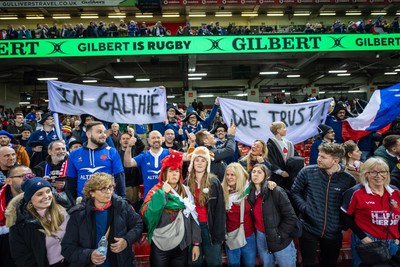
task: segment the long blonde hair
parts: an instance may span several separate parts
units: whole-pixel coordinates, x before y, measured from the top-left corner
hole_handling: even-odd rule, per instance
[[[229,205],[229,194],[228,185],[226,177],[227,171],[232,170],[236,178],[236,183],[235,192],[237,192],[241,196],[244,192],[246,188],[246,184],[249,176],[247,171],[240,164],[236,162],[233,162],[228,165],[225,171],[224,180],[223,178],[222,185],[222,189],[223,189],[225,205]]]
[[[246,163],[246,168],[248,172],[250,172],[254,166],[251,163],[251,149],[250,149],[247,155],[242,159],[239,161],[245,161]],[[268,149],[267,145],[264,141],[260,139],[256,139],[253,143],[253,146],[256,142],[260,142],[261,143],[263,147],[262,151],[262,155],[261,155],[266,161],[268,158]]]
[[[53,195],[52,201],[50,206],[49,207],[46,211],[43,217],[38,214],[31,201],[28,202],[26,208],[31,215],[39,221],[43,228],[45,232],[46,236],[52,236],[52,233],[59,231],[61,225],[64,221],[64,216],[65,210],[62,206],[58,204]]]

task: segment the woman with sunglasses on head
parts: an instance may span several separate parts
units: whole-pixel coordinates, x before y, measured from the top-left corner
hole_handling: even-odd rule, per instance
[[[40,177],[34,177],[23,182],[21,187],[24,192],[13,198],[6,210],[7,224],[10,229],[9,238],[11,255],[14,261],[17,266],[35,266],[40,267],[44,266],[57,267],[68,266],[61,252],[61,241],[65,235],[66,231],[66,227],[69,217],[67,212],[56,200],[52,192],[52,187],[49,182]]]
[[[295,228],[297,218],[287,195],[284,189],[278,186],[273,190],[268,190],[268,181],[270,177],[270,173],[266,166],[262,164],[255,164],[251,173],[251,180],[250,191],[247,199],[250,203],[255,227],[257,248],[258,254],[264,267],[274,267],[277,261],[279,266],[290,267],[296,267],[296,251],[291,234]]]
[[[388,240],[390,254],[395,255],[398,249],[400,235],[398,227],[400,212],[399,204],[400,202],[400,191],[395,187],[390,185],[390,177],[389,168],[386,162],[382,159],[378,157],[374,157],[367,160],[361,168],[360,177],[360,183],[349,189],[344,193],[342,205],[343,217],[345,223],[353,232],[351,241],[353,266],[357,267],[361,265],[362,261],[355,248],[358,244],[366,244],[380,240]]]
[[[174,150],[170,149],[170,155],[164,158],[161,162],[162,166],[159,178],[159,183],[152,188],[147,195],[142,208],[141,213],[148,229],[148,238],[151,243],[150,258],[150,266],[158,267],[181,266],[188,266],[188,258],[190,246],[192,247],[191,258],[194,262],[198,259],[200,252],[199,246],[201,241],[201,233],[193,196],[188,187],[183,184],[182,174],[183,154]]]
[[[109,173],[94,173],[86,182],[83,191],[86,201],[72,208],[69,212],[71,216],[66,229],[66,234],[62,242],[62,254],[71,265],[69,266],[108,266],[112,267],[117,266],[135,266],[135,259],[132,247],[133,243],[139,239],[143,229],[143,224],[141,218],[134,210],[127,200],[120,197],[114,194],[115,183],[113,178]],[[105,249],[98,248],[99,242],[104,238],[108,241]]]

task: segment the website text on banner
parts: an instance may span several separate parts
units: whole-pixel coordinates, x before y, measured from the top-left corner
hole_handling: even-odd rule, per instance
[[[295,104],[268,104],[220,98],[219,100],[224,121],[229,125],[232,120],[237,127],[236,136],[236,140],[250,146],[256,138],[266,141],[274,135],[268,130],[273,121],[283,121],[287,126],[287,134],[286,138],[295,144],[306,140],[317,134],[317,126],[325,121],[332,98],[324,100]]]
[[[110,122],[144,124],[160,122],[167,118],[166,111],[166,92],[165,88],[158,87],[146,88],[125,88],[109,87],[91,86],[53,81],[48,81],[49,107],[52,111],[68,114],[90,114],[101,120]]]

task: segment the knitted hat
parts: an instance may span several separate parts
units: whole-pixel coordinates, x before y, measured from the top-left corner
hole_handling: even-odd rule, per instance
[[[40,189],[44,187],[48,187],[51,188],[51,184],[47,181],[44,179],[40,177],[35,177],[31,179],[29,179],[24,181],[22,185],[22,189],[24,192],[24,198],[26,201],[26,202],[30,201],[33,195]]]
[[[318,127],[318,131],[320,135],[322,138],[326,135],[329,130],[333,130],[334,129],[330,126],[324,124],[320,124]]]
[[[49,117],[53,115],[50,113],[44,113],[46,114],[42,114],[41,119],[41,120],[37,122],[40,124],[44,124],[44,123],[47,119]]]
[[[188,110],[186,113],[186,117],[183,120],[183,122],[189,121],[187,120],[191,117],[190,116],[194,115],[196,116],[198,121],[203,121],[203,119],[199,116],[197,112],[193,110],[188,111],[190,110]]]
[[[14,137],[13,135],[6,131],[0,131],[0,136],[3,135],[4,135],[10,138],[11,139],[15,138]]]
[[[188,170],[190,173],[193,169],[194,165],[194,159],[198,157],[202,157],[206,159],[208,164],[207,165],[207,172],[210,173],[211,163],[211,157],[210,152],[207,148],[203,146],[198,146],[190,155],[189,153],[188,158],[190,158],[190,164]]]
[[[167,167],[168,167],[173,170],[179,169],[181,173],[181,177],[180,178],[181,182],[183,182],[182,172],[183,160],[183,153],[176,151],[172,149],[169,149],[170,155],[166,156],[162,161],[161,159],[161,165],[162,165],[159,177],[159,181],[162,182],[163,182],[162,177],[163,173]]]
[[[25,126],[24,126],[20,128],[20,131],[21,133],[25,131],[29,131],[31,134],[31,129]]]
[[[72,133],[72,128],[70,126],[64,125],[63,127],[62,125],[62,130],[63,132]]]

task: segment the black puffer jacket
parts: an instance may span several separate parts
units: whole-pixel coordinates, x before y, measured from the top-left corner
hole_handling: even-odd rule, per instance
[[[210,234],[211,234],[211,241],[214,245],[217,244],[222,244],[225,240],[225,226],[226,222],[225,205],[222,187],[220,182],[215,176],[211,176],[211,193],[209,199],[207,203],[207,211],[208,215],[207,222]]]
[[[96,226],[93,199],[89,199],[85,204],[81,204],[72,208],[69,212],[71,216],[66,229],[66,234],[62,242],[62,255],[71,263],[69,267],[84,267],[92,265],[91,258],[91,253],[97,248],[96,237]],[[138,214],[132,208],[128,201],[114,194],[112,198],[112,210],[113,217],[108,238],[109,244],[114,243],[114,237],[124,238],[128,243],[127,247],[122,252],[115,254],[109,250],[107,256],[116,257],[116,266],[121,267],[135,266],[135,260],[132,248],[133,243],[139,239],[143,229],[143,225],[142,220]]]
[[[267,187],[267,183],[264,183],[262,190],[262,210],[265,234],[269,252],[273,253],[281,250],[287,247],[293,239],[289,236],[295,226],[297,218],[285,190],[279,186],[270,191]],[[254,186],[252,187],[248,196],[248,200],[251,206],[251,211],[254,219],[254,212],[253,210],[256,199]]]
[[[327,173],[316,165],[312,165],[303,168],[299,173],[295,180],[291,190],[293,200],[300,213],[303,223],[303,228],[307,231],[317,236],[328,239],[337,239],[341,234],[343,224],[340,218],[340,208],[342,201],[342,194],[348,189],[355,185],[356,181],[352,175],[344,171],[344,167],[340,165],[340,170],[330,177]]]

